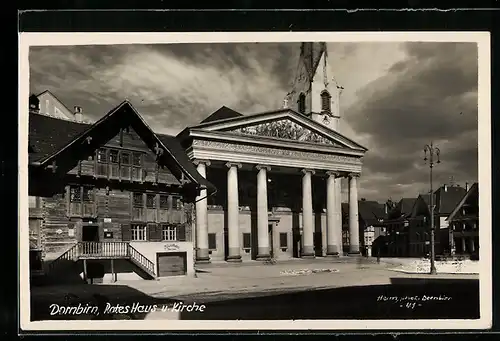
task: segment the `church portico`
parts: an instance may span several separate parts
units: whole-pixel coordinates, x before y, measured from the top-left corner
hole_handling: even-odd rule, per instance
[[[194,224],[198,260],[229,261],[241,261],[295,258],[333,257],[344,256],[341,201],[349,200],[349,230],[351,243],[348,254],[357,255],[360,250],[358,212],[358,178],[362,170],[362,159],[367,149],[339,133],[341,121],[339,99],[343,89],[329,73],[326,43],[303,43],[296,78],[290,92],[286,95],[283,109],[249,115],[244,115],[226,107],[221,108],[196,125],[185,129],[177,136],[190,159],[196,163],[200,171],[217,189],[217,193],[207,198],[200,196],[196,206],[196,220]],[[348,197],[343,195],[348,188]]]
[[[196,238],[197,260],[202,262],[208,260],[233,262],[257,260],[324,257],[342,255],[341,203],[340,180],[349,178],[350,186],[349,197],[356,205],[352,205],[353,218],[357,216],[357,178],[361,172],[364,149],[334,132],[329,130],[321,131],[318,123],[303,118],[291,110],[286,109],[264,115],[259,114],[264,123],[257,121],[251,116],[236,119],[238,126],[228,120],[198,126],[184,132],[188,155],[198,167],[199,172],[218,188],[216,195],[206,198],[200,197],[196,204],[195,234]],[[301,124],[301,134],[318,134],[321,138],[309,138],[306,142],[275,136],[234,133],[235,128],[243,124],[248,128],[247,118],[253,124],[268,124],[284,118]],[[359,235],[356,221],[350,253],[359,253]]]

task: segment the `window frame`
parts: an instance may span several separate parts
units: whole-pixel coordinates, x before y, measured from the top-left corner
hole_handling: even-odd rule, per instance
[[[242,249],[246,251],[247,250],[251,250],[252,245],[251,234],[250,232],[243,232],[242,235]],[[249,244],[248,246],[245,246],[245,238],[248,234],[248,238]]]
[[[170,224],[161,224],[162,241],[178,241],[178,229],[176,225]],[[168,237],[170,234],[171,232],[173,236],[172,238],[166,238],[166,234]]]
[[[148,241],[147,230],[147,224],[145,223],[132,223],[131,226],[130,230],[131,232],[131,236],[130,240],[132,241],[136,241],[140,242],[144,241]],[[135,238],[136,236],[139,237],[143,236],[141,240],[141,238]]]
[[[66,193],[67,217],[96,217],[96,191],[95,187],[88,185],[79,185],[71,184],[67,186]],[[79,194],[79,199],[75,200],[72,199],[72,189],[79,190],[74,192]],[[85,214],[85,208],[86,203],[91,209],[91,214]],[[75,207],[71,204],[79,204],[79,212],[75,212]],[[84,194],[87,192],[87,195]]]
[[[331,112],[331,100],[332,96],[331,95],[327,90],[323,90],[320,95],[321,97],[321,110],[327,112]]]
[[[113,179],[143,182],[143,152],[135,151],[126,149],[122,149],[110,147],[103,147],[97,149],[94,156],[95,158],[95,176],[101,178]],[[111,171],[112,167],[117,167],[116,176],[112,176]],[[128,162],[124,162],[124,155],[128,156]],[[128,176],[126,176],[124,171],[126,168]],[[139,160],[140,161],[136,164],[135,160]]]
[[[144,204],[146,209],[152,209],[156,210],[158,207],[156,206],[158,206],[156,201],[157,201],[158,194],[154,193],[145,193],[145,202]],[[152,198],[152,203],[150,206],[149,199]]]
[[[208,242],[208,250],[211,251],[217,251],[217,233],[208,233],[208,238],[207,236]],[[214,245],[213,249],[210,244],[211,238],[212,237],[213,237]]]
[[[286,232],[279,232],[279,243],[281,251],[286,251],[288,248],[288,233]],[[286,245],[282,245],[282,237],[285,236],[286,238]]]

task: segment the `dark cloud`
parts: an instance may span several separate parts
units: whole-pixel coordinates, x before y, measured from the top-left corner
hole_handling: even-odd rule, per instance
[[[261,64],[263,60],[268,62],[268,73],[279,80],[280,84],[285,88],[289,87],[294,75],[290,72],[295,70],[298,59],[297,51],[299,50],[299,43],[238,43],[234,44],[220,43],[201,43],[199,44],[181,44],[159,45],[148,45],[153,49],[180,59],[188,63],[194,63],[200,65],[204,64],[224,70],[228,70],[232,68],[237,68],[249,73],[255,72],[255,62]]]
[[[68,106],[81,105],[87,117],[97,120],[127,97],[156,131],[167,133],[195,124],[223,105],[244,113],[251,113],[273,109],[281,105],[281,99],[290,88],[297,68],[299,53],[299,43],[240,43],[230,44],[109,45],[101,46],[36,47],[30,49],[30,91],[36,93],[49,89]],[[388,65],[356,92],[355,101],[342,115],[352,130],[368,139],[364,143],[369,150],[365,157],[360,196],[382,201],[389,197],[410,197],[428,189],[429,175],[423,161],[423,145],[435,141],[442,149],[442,162],[435,170],[435,183],[447,182],[452,175],[460,183],[477,181],[477,70],[477,45],[473,43],[426,43],[405,43],[404,50],[406,57]],[[356,61],[369,63],[372,56],[360,56],[360,46],[374,46],[378,43],[330,43],[329,54],[355,68],[350,58],[356,55]],[[364,77],[354,68],[351,73],[360,80]]]
[[[392,66],[387,74],[368,84],[357,93],[359,101],[349,108],[345,116],[355,131],[370,135],[372,154],[365,156],[365,166],[369,172],[383,172],[391,175],[390,181],[397,183],[422,183],[428,175],[425,170],[420,170],[415,164],[418,158],[423,156],[423,146],[432,141],[446,141],[445,146],[441,146],[442,154],[441,175],[436,169],[436,181],[446,181],[452,174],[458,174],[460,178],[468,179],[477,177],[477,119],[478,115],[477,102],[478,67],[477,62],[477,45],[472,43],[407,43],[405,47],[408,57]],[[462,141],[466,135],[468,140]],[[475,136],[472,141],[469,136]]]

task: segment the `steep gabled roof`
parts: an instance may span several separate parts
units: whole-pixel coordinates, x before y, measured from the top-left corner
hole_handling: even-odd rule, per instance
[[[366,225],[375,225],[379,223],[379,219],[385,219],[386,217],[384,205],[379,203],[375,201],[371,201],[359,200],[358,203],[358,213],[360,218],[364,221]],[[343,215],[348,216],[349,214],[349,203],[342,203],[341,206]]]
[[[412,214],[413,210],[413,208],[417,200],[417,198],[402,198],[389,213],[388,215],[388,219],[397,219],[402,217],[407,217]]]
[[[181,145],[179,140],[174,136],[167,135],[163,134],[156,134],[159,138],[168,149],[176,160],[183,165],[184,169],[193,176],[194,180],[199,183],[203,184],[208,182],[205,178],[201,176],[192,162],[187,155],[184,149]],[[208,187],[213,187],[211,191],[213,192],[214,188],[212,184],[209,183]]]
[[[449,215],[454,209],[467,192],[465,189],[459,186],[443,186],[435,191],[435,212],[441,214]]]
[[[244,115],[236,111],[225,106],[222,106],[222,107],[210,115],[200,122],[200,124],[216,121],[231,118],[240,117]]]
[[[29,114],[29,146],[32,148],[33,152],[29,154],[29,163],[40,161],[62,148],[73,140],[89,128],[89,124],[78,123],[73,121],[63,120],[40,114]]]
[[[462,207],[472,196],[477,195],[478,195],[478,184],[476,181],[471,187],[455,207],[446,220],[449,221],[453,220],[454,218]]]
[[[47,117],[43,115],[33,114],[29,116],[30,128],[29,144],[35,152],[30,154],[30,164],[35,165],[44,165],[50,163],[61,153],[70,152],[71,148],[81,145],[88,136],[103,143],[105,139],[113,136],[92,136],[94,131],[99,128],[109,132],[119,129],[127,120],[151,149],[156,145],[166,151],[163,155],[166,164],[180,171],[175,175],[180,177],[181,173],[196,184],[208,189],[211,194],[217,189],[207,180],[200,175],[176,139],[167,135],[160,137],[154,133],[129,101],[124,101],[93,124],[83,124]]]
[[[417,199],[415,198],[402,198],[399,203],[400,212],[406,215],[411,213],[413,209],[413,205],[414,206]]]

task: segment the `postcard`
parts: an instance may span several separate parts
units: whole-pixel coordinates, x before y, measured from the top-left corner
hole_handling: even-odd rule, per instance
[[[491,326],[491,218],[490,51],[489,32],[396,32],[248,33],[20,33],[19,177],[20,322],[24,331],[177,330],[367,330],[485,329]]]

